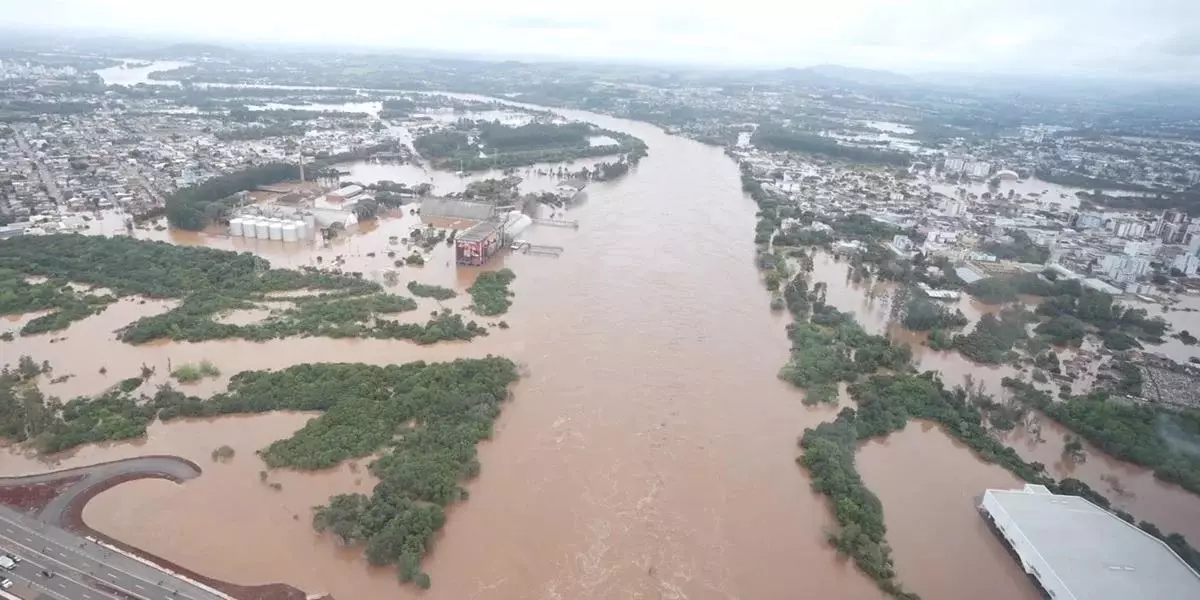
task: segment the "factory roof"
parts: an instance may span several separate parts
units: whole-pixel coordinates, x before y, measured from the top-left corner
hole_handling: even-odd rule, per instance
[[[495,206],[490,204],[445,198],[435,198],[431,197],[423,200],[421,204],[421,215],[428,217],[436,217],[485,221],[491,219],[495,213]]]
[[[467,229],[457,236],[456,239],[461,242],[475,242],[483,240],[492,235],[497,231],[497,227],[495,223],[491,222],[481,222]]]
[[[1024,538],[1054,572],[1039,574],[1042,580],[1058,580],[1077,600],[1113,600],[1135,598],[1153,598],[1157,600],[1180,600],[1200,598],[1200,576],[1163,542],[1081,497],[1051,494],[1041,486],[1028,486],[1023,490],[986,490],[985,495],[990,496],[1008,517],[1009,538]]]
[[[339,196],[347,199],[362,192],[363,188],[361,186],[350,184],[340,188],[331,193],[333,195]]]

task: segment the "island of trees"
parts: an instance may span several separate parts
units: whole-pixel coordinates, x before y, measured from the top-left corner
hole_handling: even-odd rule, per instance
[[[507,287],[516,276],[510,269],[504,268],[497,271],[481,273],[477,278],[475,282],[468,290],[473,302],[472,306],[474,311],[481,316],[492,316],[505,313],[511,305],[513,293]]]
[[[1020,294],[1042,297],[1046,300],[1039,304],[1030,321],[1038,321],[1037,332],[1056,345],[1078,345],[1085,334],[1095,334],[1102,340],[1106,348],[1119,351],[1142,346],[1140,342],[1161,343],[1169,325],[1161,317],[1150,317],[1145,309],[1126,307],[1114,301],[1113,297],[1109,294],[1082,286],[1078,280],[1058,279],[1051,271],[1041,275],[1032,273],[985,278],[966,286],[966,292],[990,304],[1017,301]]]
[[[632,135],[600,128],[586,123],[533,123],[517,126],[504,125],[497,122],[463,120],[446,130],[422,135],[413,140],[414,148],[436,168],[460,171],[471,171],[493,169],[506,169],[548,162],[563,162],[590,157],[621,155],[620,162],[628,165],[637,163],[647,152],[645,143]],[[616,143],[593,145],[591,140],[598,137],[609,137]]]
[[[755,147],[767,150],[800,152],[865,163],[908,166],[914,158],[909,153],[888,151],[841,144],[835,139],[813,134],[794,131],[780,127],[766,126],[757,128],[750,141]]]
[[[150,373],[121,382],[108,392],[94,398],[80,397],[65,403],[42,395],[35,382],[49,367],[23,355],[16,367],[0,370],[0,438],[31,444],[43,453],[54,453],[89,443],[142,437],[153,420],[290,410],[319,411],[323,413],[289,437],[273,443],[259,453],[269,467],[314,470],[332,467],[346,460],[379,455],[368,467],[380,481],[370,495],[344,493],[314,510],[313,527],[333,534],[346,544],[360,544],[372,565],[397,565],[399,578],[428,589],[431,580],[419,565],[445,521],[445,507],[468,496],[461,482],[480,473],[476,444],[492,435],[493,422],[517,377],[515,364],[504,358],[463,359],[445,363],[416,362],[382,367],[359,364],[302,364],[278,371],[248,371],[234,375],[226,391],[205,400],[162,385],[152,397],[131,395]]]
[[[16,315],[42,311],[52,311],[47,314],[32,319],[23,325],[20,331],[22,336],[60,330],[67,327],[73,322],[96,314],[116,299],[107,293],[86,293],[78,291],[62,278],[52,278],[40,283],[30,283],[21,272],[8,268],[0,268],[0,315]]]
[[[0,241],[0,273],[47,277],[55,283],[33,285],[9,275],[4,288],[18,291],[0,296],[0,301],[22,308],[68,305],[111,302],[107,296],[95,301],[66,296],[59,282],[67,281],[103,287],[119,296],[139,295],[146,297],[178,300],[178,305],[165,313],[144,317],[120,330],[120,338],[127,343],[141,343],[162,338],[185,341],[237,338],[257,341],[294,336],[359,337],[411,340],[423,345],[443,340],[468,340],[487,334],[486,328],[449,311],[438,312],[424,324],[402,323],[387,319],[386,315],[414,310],[418,305],[411,298],[384,293],[380,285],[351,275],[324,272],[313,269],[295,271],[270,268],[268,261],[245,252],[241,254],[200,247],[186,247],[121,237],[56,235],[30,236]],[[292,307],[278,310],[259,323],[239,325],[219,322],[220,313],[259,307],[259,302],[290,303]],[[72,319],[64,317],[50,319],[57,329],[66,327]],[[281,292],[308,292],[312,295],[274,296]]]

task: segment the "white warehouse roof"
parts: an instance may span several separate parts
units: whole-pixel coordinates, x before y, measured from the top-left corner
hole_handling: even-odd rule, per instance
[[[1022,490],[989,490],[985,492],[982,506],[1016,551],[1026,570],[1033,573],[1046,589],[1056,591],[1055,600],[1126,600],[1136,598],[1160,600],[1195,600],[1200,598],[1200,576],[1163,542],[1081,497],[1051,494],[1042,486],[1028,485]]]

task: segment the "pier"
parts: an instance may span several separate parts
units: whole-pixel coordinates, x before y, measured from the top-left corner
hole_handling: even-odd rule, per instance
[[[552,226],[579,229],[579,222],[575,220],[565,220],[551,219],[535,218],[531,220],[536,224]]]
[[[527,241],[521,240],[517,240],[509,247],[513,250],[525,254],[558,257],[566,248],[559,246],[533,244]]]

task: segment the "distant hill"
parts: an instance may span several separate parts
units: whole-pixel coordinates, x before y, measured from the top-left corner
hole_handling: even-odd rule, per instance
[[[907,76],[887,71],[826,64],[803,68],[788,68],[774,72],[789,82],[814,85],[831,86],[850,84],[874,86],[887,86],[913,84],[914,80]]]
[[[181,43],[167,46],[161,50],[161,54],[165,57],[176,58],[187,58],[204,56],[216,58],[221,57],[229,57],[238,54],[237,50],[213,44],[197,43]]]

